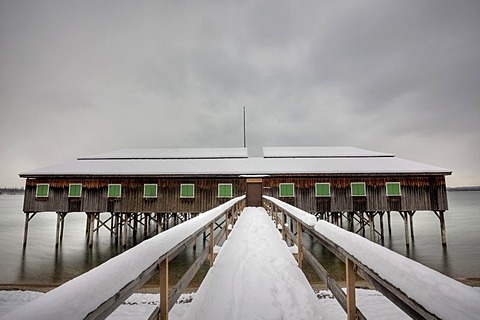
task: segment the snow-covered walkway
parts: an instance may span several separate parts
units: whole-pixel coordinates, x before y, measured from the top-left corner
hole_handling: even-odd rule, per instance
[[[202,283],[190,307],[185,315],[184,319],[322,319],[320,305],[314,292],[302,271],[298,267],[296,262],[280,234],[263,208],[246,208],[243,212],[228,239],[224,244],[213,266]]]

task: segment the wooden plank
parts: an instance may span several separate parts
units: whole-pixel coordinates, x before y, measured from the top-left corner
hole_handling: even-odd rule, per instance
[[[346,258],[345,265],[346,263],[346,276],[347,298],[347,320],[354,320],[357,318],[356,311],[356,306],[355,283],[355,276],[354,263],[350,259]]]
[[[347,296],[340,286],[337,283],[328,273],[308,249],[304,248],[303,253],[304,251],[304,256],[312,268],[319,276],[322,280],[327,286],[327,287],[332,293],[337,301],[346,313],[347,311]],[[366,318],[360,310],[356,307],[356,313],[359,319],[365,320]]]
[[[298,256],[298,265],[301,270],[303,267],[303,260],[302,247],[303,249],[302,240],[302,225],[299,220],[298,222],[297,220],[297,238]]]
[[[160,277],[160,305],[159,320],[168,320],[168,312],[169,310],[168,305],[169,295],[168,288],[169,290],[168,279],[168,257],[167,257],[161,261],[159,265]]]
[[[209,253],[209,259],[210,267],[212,267],[214,262],[214,244],[215,246],[214,239],[214,225],[212,222],[210,225],[210,234]]]

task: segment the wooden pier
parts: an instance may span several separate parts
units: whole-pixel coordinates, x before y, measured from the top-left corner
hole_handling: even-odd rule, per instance
[[[294,244],[298,249],[296,256],[298,268],[302,270],[303,260],[307,261],[323,280],[347,315],[348,319],[366,319],[356,304],[355,291],[355,280],[357,275],[367,281],[408,315],[416,319],[467,318],[480,313],[480,293],[473,289],[395,253],[372,242],[324,221],[318,222],[315,216],[275,198],[264,196],[262,208],[251,210],[263,210],[259,214],[269,212],[270,218],[261,221],[270,229],[278,230],[288,246]],[[166,231],[152,238],[42,296],[6,315],[4,319],[30,319],[33,314],[39,319],[65,318],[67,314],[71,319],[104,319],[155,274],[160,273],[160,304],[148,319],[168,319],[168,312],[203,263],[208,259],[210,267],[215,265],[215,255],[214,246],[229,236],[230,230],[245,207],[245,196],[232,200]],[[303,245],[303,239],[307,233],[346,264],[347,288],[344,292],[321,264]],[[174,286],[169,285],[168,266],[170,261],[183,250],[197,241],[207,231],[208,246]],[[387,252],[396,263],[395,267],[386,267],[374,259],[369,261],[369,256],[384,256]],[[270,231],[251,238],[240,240],[249,242],[249,246],[262,246],[258,242],[271,241],[264,238],[273,236]],[[241,263],[242,257],[235,254],[227,260],[235,266]],[[215,286],[215,295],[229,294],[225,286]],[[418,270],[421,276],[406,274],[404,270]],[[64,301],[83,301],[66,307]],[[285,292],[269,290],[269,294],[280,294],[284,296]],[[452,290],[438,290],[437,286],[450,288]],[[252,295],[251,293],[237,291],[236,294]],[[112,274],[121,275],[112,281]],[[433,295],[436,303],[431,303]],[[208,281],[215,283],[215,278]]]

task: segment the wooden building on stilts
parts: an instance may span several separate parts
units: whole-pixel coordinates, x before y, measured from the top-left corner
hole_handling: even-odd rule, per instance
[[[451,171],[429,165],[398,158],[391,154],[370,151],[351,147],[280,147],[276,148],[263,148],[263,157],[249,157],[246,148],[194,149],[126,149],[98,155],[81,157],[70,163],[24,172],[19,175],[26,179],[24,206],[25,217],[24,246],[27,242],[29,221],[39,212],[57,212],[56,245],[62,241],[65,220],[69,212],[83,212],[87,214],[86,229],[89,246],[93,244],[93,234],[100,228],[107,228],[115,239],[125,246],[128,233],[143,232],[143,236],[147,237],[168,227],[169,221],[180,222],[216,206],[234,197],[246,194],[248,206],[262,206],[262,195],[273,196],[324,219],[340,225],[344,218],[350,231],[361,233],[368,229],[372,240],[383,239],[385,213],[389,232],[391,232],[391,212],[398,212],[404,221],[406,246],[413,235],[413,215],[419,211],[432,211],[439,218],[442,244],[446,246],[446,238],[444,214],[448,207],[445,178]]]

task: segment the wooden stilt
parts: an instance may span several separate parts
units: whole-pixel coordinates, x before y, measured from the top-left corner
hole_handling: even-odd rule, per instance
[[[94,230],[95,214],[93,213],[89,213],[89,220],[88,237],[88,246],[91,247],[93,246],[93,236]]]
[[[380,219],[380,231],[382,244],[383,246],[384,240],[384,218],[383,220],[385,212],[384,211],[380,211],[379,213]]]
[[[446,228],[444,215],[444,211],[442,210],[438,211],[434,211],[435,215],[439,218],[440,224],[441,236],[442,246],[446,247],[447,243],[446,236]]]
[[[169,274],[168,267],[168,256],[162,261],[161,261],[159,265],[160,273],[160,311],[158,315],[158,319],[163,320],[168,320],[168,307],[169,289],[168,272]]]
[[[390,211],[387,211],[387,222],[389,235],[393,234],[392,233],[391,224],[391,215]]]
[[[58,248],[59,244],[60,233],[61,217],[61,213],[59,212],[55,213],[57,214],[56,231],[55,247]]]
[[[28,212],[26,212],[25,215],[24,233],[23,244],[23,248],[25,248],[27,243],[28,233],[28,227],[30,219],[29,215],[31,214]]]
[[[371,241],[375,241],[375,220],[374,222],[375,213],[373,212],[368,212],[367,214],[369,218],[369,223],[370,239]]]
[[[347,320],[353,320],[357,319],[356,309],[356,305],[355,282],[355,265],[350,259],[346,258],[346,275],[347,297]]]
[[[414,232],[413,217],[415,213],[415,211],[410,211],[409,213],[408,211],[410,223],[410,235],[411,233],[412,244],[414,241]]]
[[[401,216],[404,221],[405,237],[405,241],[406,247],[409,247],[410,244],[409,239],[409,233],[408,214],[405,212],[399,212]]]
[[[353,232],[354,230],[354,213],[352,212],[348,212],[348,225],[349,231]]]
[[[124,223],[123,228],[124,228],[122,236],[122,245],[125,249],[127,245],[127,241],[128,231],[129,221],[130,215],[128,214],[124,214]]]

